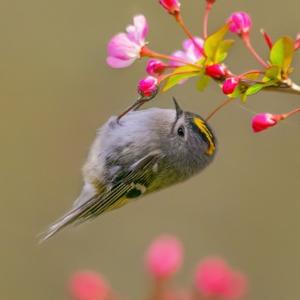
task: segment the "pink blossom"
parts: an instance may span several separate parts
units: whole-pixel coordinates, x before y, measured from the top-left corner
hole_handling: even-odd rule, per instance
[[[119,33],[116,35],[109,41],[107,49],[108,54],[107,61],[108,65],[114,68],[123,68],[128,66],[132,64],[135,60],[139,58],[142,49],[146,43],[145,39],[148,32],[148,27],[146,19],[143,15],[138,15],[133,18],[133,25],[129,25],[126,29],[126,33]]]
[[[196,42],[199,47],[199,48],[195,46],[194,42],[190,39],[188,39],[184,40],[183,45],[183,51],[181,50],[176,51],[171,55],[177,58],[179,58],[189,63],[195,63],[199,61],[203,55],[203,48],[204,42],[201,38],[197,37],[194,37],[194,41]],[[172,66],[181,66],[185,64],[183,63],[173,61],[169,61]],[[202,49],[202,51],[199,50]]]
[[[218,298],[218,297],[226,299],[234,299],[241,298],[245,294],[247,286],[247,281],[245,276],[241,273],[231,269],[229,265],[223,260],[219,258],[208,258],[200,262],[196,270],[195,279],[195,284],[197,289],[199,293],[207,297]]]
[[[102,277],[101,275],[95,272],[89,271],[83,271],[74,274],[70,280],[69,287],[69,291],[73,299],[78,300],[103,300],[107,299],[110,292],[110,288],[106,281]]]
[[[147,77],[139,81],[138,86],[138,91],[142,96],[149,97],[153,95],[157,92],[158,88],[158,79],[152,76],[147,76]]]
[[[229,18],[227,22],[229,23],[229,30],[234,33],[241,35],[249,32],[251,28],[252,24],[252,21],[250,15],[245,12],[234,12]]]
[[[226,69],[224,65],[218,64],[214,64],[212,65],[206,66],[206,74],[211,77],[214,78],[219,79],[225,76],[226,74]]]
[[[182,264],[183,248],[181,242],[173,236],[161,236],[152,242],[150,246],[147,251],[145,259],[146,267],[150,274],[155,278],[159,280],[165,279],[169,278],[176,273]]]
[[[236,77],[230,77],[224,81],[222,88],[224,94],[228,95],[233,93],[235,89],[239,84],[240,80],[240,78]]]
[[[167,12],[173,15],[179,13],[181,4],[180,3],[178,0],[159,0],[159,3],[164,7]]]
[[[279,115],[268,113],[262,113],[255,115],[252,119],[252,128],[254,132],[259,132],[267,129],[270,127],[275,126],[278,122],[279,121],[283,119],[284,117],[283,115]]]
[[[165,70],[167,66],[165,63],[160,60],[156,59],[150,59],[147,64],[146,70],[149,75],[156,76],[162,74]]]

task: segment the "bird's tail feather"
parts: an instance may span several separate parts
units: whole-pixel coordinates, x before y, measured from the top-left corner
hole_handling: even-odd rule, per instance
[[[44,232],[40,235],[40,243],[41,243],[48,239],[61,230],[68,225],[74,223],[78,218],[82,212],[82,211],[79,206],[78,208],[75,208],[68,212],[55,222]]]

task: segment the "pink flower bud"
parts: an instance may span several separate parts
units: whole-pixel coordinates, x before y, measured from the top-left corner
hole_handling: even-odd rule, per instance
[[[268,129],[268,128],[276,125],[280,120],[284,119],[284,117],[283,115],[279,115],[268,113],[262,113],[255,115],[252,119],[252,128],[254,132],[259,132]]]
[[[239,84],[240,80],[240,78],[236,77],[231,77],[227,79],[226,79],[223,84],[222,89],[224,94],[228,95],[233,93],[235,89]]]
[[[177,272],[180,267],[182,263],[183,249],[181,242],[173,236],[161,236],[152,242],[146,253],[145,262],[147,271],[156,279],[159,280],[168,279]]]
[[[243,12],[234,12],[229,18],[227,22],[228,22],[229,26],[229,30],[234,33],[241,35],[249,32],[251,28],[252,24],[252,22],[251,18],[247,13]]]
[[[207,75],[213,78],[218,79],[219,79],[225,76],[226,74],[226,69],[224,65],[218,64],[214,64],[212,65],[206,66],[206,75]]]
[[[236,299],[242,297],[246,293],[247,282],[246,278],[243,274],[231,269],[229,265],[226,262],[219,258],[207,258],[201,262],[198,266],[196,270],[195,279],[195,284],[197,289],[199,293],[205,297],[215,299],[213,298],[232,299]]]
[[[161,75],[165,70],[167,66],[165,63],[160,60],[156,59],[150,59],[147,64],[146,69],[147,73],[150,75],[154,76]]]
[[[110,292],[110,288],[106,281],[102,277],[101,275],[95,272],[89,271],[84,271],[76,273],[71,277],[69,285],[69,291],[72,299],[77,300],[103,300],[107,299]]]
[[[159,3],[164,7],[167,12],[173,15],[179,13],[181,4],[180,3],[178,0],[159,0]]]
[[[152,76],[147,76],[147,77],[139,81],[138,86],[138,91],[142,96],[149,97],[153,95],[157,92],[158,88],[158,79]]]

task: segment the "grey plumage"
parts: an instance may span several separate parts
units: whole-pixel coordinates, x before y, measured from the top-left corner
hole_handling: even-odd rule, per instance
[[[96,138],[91,147],[86,163],[83,168],[84,185],[81,193],[75,202],[72,209],[50,227],[44,235],[43,240],[47,239],[66,226],[73,223],[77,224],[91,219],[102,213],[122,206],[133,199],[157,190],[185,180],[202,170],[214,159],[216,145],[215,138],[211,130],[201,117],[195,114],[182,111],[175,100],[175,109],[165,109],[153,108],[145,110],[133,111],[125,115],[119,122],[117,117],[112,117],[98,130]]]

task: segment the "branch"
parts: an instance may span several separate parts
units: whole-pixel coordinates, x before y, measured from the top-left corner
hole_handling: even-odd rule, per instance
[[[292,94],[300,95],[300,87],[299,85],[295,83],[290,80],[287,82],[282,82],[282,84],[277,87],[267,87],[264,89],[263,90],[265,91],[276,92]]]

